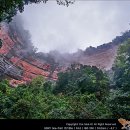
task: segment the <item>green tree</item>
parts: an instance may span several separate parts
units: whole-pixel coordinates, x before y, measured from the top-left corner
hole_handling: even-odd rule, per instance
[[[72,67],[68,69],[69,70],[64,73],[60,73],[58,79],[56,87],[54,90],[54,93],[63,93],[69,95],[73,95],[77,93],[77,94],[81,93],[82,94],[86,92],[90,93],[88,94],[94,93],[100,99],[107,94],[107,90],[109,89],[109,81],[107,75],[100,70],[96,67],[87,66],[79,65],[72,65]]]
[[[18,10],[21,12],[23,11],[24,3],[24,1],[22,0],[1,0],[0,3],[0,22],[6,20],[9,22],[11,21],[13,16],[16,15]]]
[[[34,3],[38,3],[42,2],[45,3],[49,0],[0,0],[0,22],[5,21],[9,22],[13,19],[11,18],[16,15],[18,11],[21,12],[25,11],[24,10],[24,5],[26,5]],[[57,4],[62,5],[69,6],[69,4],[73,4],[75,2],[72,0],[56,0]]]
[[[107,105],[110,109],[112,113],[112,116],[111,117],[115,119],[123,118],[128,119],[126,118],[130,118],[130,110],[129,112],[130,108],[130,97],[129,92],[125,92],[120,89],[114,89],[116,90],[111,90],[109,97],[107,100],[107,104],[106,107]]]
[[[17,88],[11,88],[6,80],[0,82],[0,118],[13,119],[79,119],[104,118],[108,118],[110,114],[109,108],[107,108],[105,104],[101,101],[98,100],[95,94],[91,94],[87,93],[81,94],[68,95],[60,94],[62,93],[56,94],[52,94],[52,90],[54,86],[53,84],[45,80],[44,79],[43,77],[39,76],[32,81],[32,83],[25,85],[18,86]]]
[[[3,45],[1,38],[0,40],[0,48],[2,47],[2,43]]]
[[[114,73],[114,77],[115,83],[118,88],[121,88],[125,90],[126,88],[126,90],[130,90],[130,79],[129,81],[130,73],[130,39],[129,39],[121,45],[118,50],[118,53],[116,58],[114,68],[113,66]]]
[[[113,69],[114,73],[114,78],[116,89],[112,91],[112,94],[110,96],[111,100],[110,101],[110,107],[113,113],[113,117],[116,118],[130,118],[130,111],[129,113],[130,107],[130,79],[129,81],[130,73],[130,39],[129,39],[123,43],[122,44],[119,48],[118,51],[117,55]]]

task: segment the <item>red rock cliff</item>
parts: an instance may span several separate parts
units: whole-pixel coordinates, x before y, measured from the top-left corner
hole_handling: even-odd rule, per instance
[[[13,86],[17,86],[17,84],[21,84],[29,82],[34,78],[39,75],[41,75],[48,79],[53,80],[57,80],[58,78],[57,76],[58,72],[65,71],[68,66],[73,63],[79,63],[87,65],[96,66],[101,69],[111,69],[113,63],[117,52],[118,47],[122,42],[128,38],[130,38],[130,31],[125,33],[123,36],[118,37],[115,39],[110,43],[99,46],[97,48],[91,47],[88,48],[84,51],[80,50],[77,52],[72,54],[62,55],[58,54],[59,56],[58,55],[59,58],[56,57],[57,53],[48,54],[52,56],[44,57],[46,55],[39,56],[40,54],[41,53],[37,54],[35,53],[35,49],[32,45],[28,44],[31,42],[28,39],[28,32],[24,30],[23,33],[25,33],[24,37],[16,27],[12,25],[2,25],[0,29],[0,38],[2,42],[2,46],[0,50],[0,74],[3,75],[7,75],[10,80],[10,84]],[[41,57],[43,58],[38,58]]]

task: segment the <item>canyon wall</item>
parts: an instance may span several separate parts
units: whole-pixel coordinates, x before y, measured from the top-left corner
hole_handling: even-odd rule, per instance
[[[21,25],[17,25],[16,21],[9,24],[2,23],[0,27],[0,39],[2,43],[2,47],[0,49],[0,77],[5,76],[10,80],[10,84],[13,86],[17,86],[19,84],[27,83],[37,76],[40,75],[44,76],[47,79],[56,81],[58,78],[57,74],[66,70],[70,65],[74,63],[78,63],[86,65],[97,66],[98,68],[107,70],[111,69],[113,63],[116,56],[117,50],[119,45],[130,37],[130,31],[125,32],[122,36],[117,37],[109,43],[101,45],[96,48],[92,47],[86,48],[86,50],[80,50],[75,53],[69,54],[60,54],[59,52],[53,51],[49,53],[42,53],[44,52],[38,53],[37,54],[36,49],[31,42],[30,37],[28,31],[23,29]]]

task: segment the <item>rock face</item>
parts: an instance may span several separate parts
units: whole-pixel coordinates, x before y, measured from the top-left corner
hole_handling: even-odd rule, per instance
[[[32,79],[37,76],[40,75],[44,76],[46,78],[53,80],[57,80],[57,75],[58,71],[55,70],[56,68],[51,73],[51,68],[49,64],[46,61],[38,59],[39,58],[35,59],[35,54],[32,49],[28,50],[25,49],[26,46],[24,46],[23,39],[20,39],[19,35],[7,25],[5,27],[5,25],[0,28],[0,38],[2,42],[2,46],[0,50],[0,75],[6,75],[10,79],[10,83],[12,86],[16,86],[18,84],[30,82],[31,80]],[[11,36],[10,34],[11,32]]]
[[[7,58],[1,55],[0,56],[0,76],[3,76],[4,74],[16,79],[21,79],[22,74],[23,70],[14,65],[7,59],[5,59]]]
[[[29,39],[29,33],[18,26],[16,26],[16,23],[12,23],[8,25],[6,24],[1,25],[0,30],[0,39],[2,42],[2,46],[0,50],[0,76],[6,75],[10,81],[11,86],[16,86],[19,84],[23,84],[29,82],[34,78],[39,75],[41,75],[50,80],[57,80],[58,78],[57,74],[64,71],[73,63],[78,63],[86,65],[96,66],[101,69],[105,69],[107,70],[111,69],[113,63],[116,56],[117,51],[118,47],[121,43],[129,38],[130,38],[130,31],[126,32],[121,36],[116,37],[112,42],[96,47],[98,48],[90,47],[85,50],[80,50],[75,53],[71,54],[61,54],[55,51],[53,51],[47,54],[43,53],[36,53],[35,49]],[[22,29],[22,34],[21,32]]]
[[[86,56],[80,58],[80,63],[84,64],[93,65],[91,66],[96,66],[101,69],[105,69],[107,70],[111,69],[112,66],[114,62],[116,55],[116,51],[117,53],[118,46],[114,46],[110,49],[108,49],[104,51],[102,51],[99,53],[95,53],[89,56],[84,57]]]

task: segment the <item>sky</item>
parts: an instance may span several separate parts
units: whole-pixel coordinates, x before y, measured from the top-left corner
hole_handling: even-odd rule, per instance
[[[91,46],[95,47],[105,43],[111,42],[116,36],[121,35],[121,32],[125,32],[125,31],[130,29],[130,1],[79,1],[77,0],[74,4],[67,7],[60,5],[59,5],[54,1],[49,1],[45,4],[42,3],[38,4],[33,4],[26,6],[25,5],[24,13],[20,14],[23,20],[24,24],[24,28],[29,31],[31,35],[31,39],[35,47],[37,47],[39,52],[48,52],[53,50],[57,50],[62,53],[68,52],[70,53],[75,52],[79,49],[83,49],[83,50],[90,46]]]

